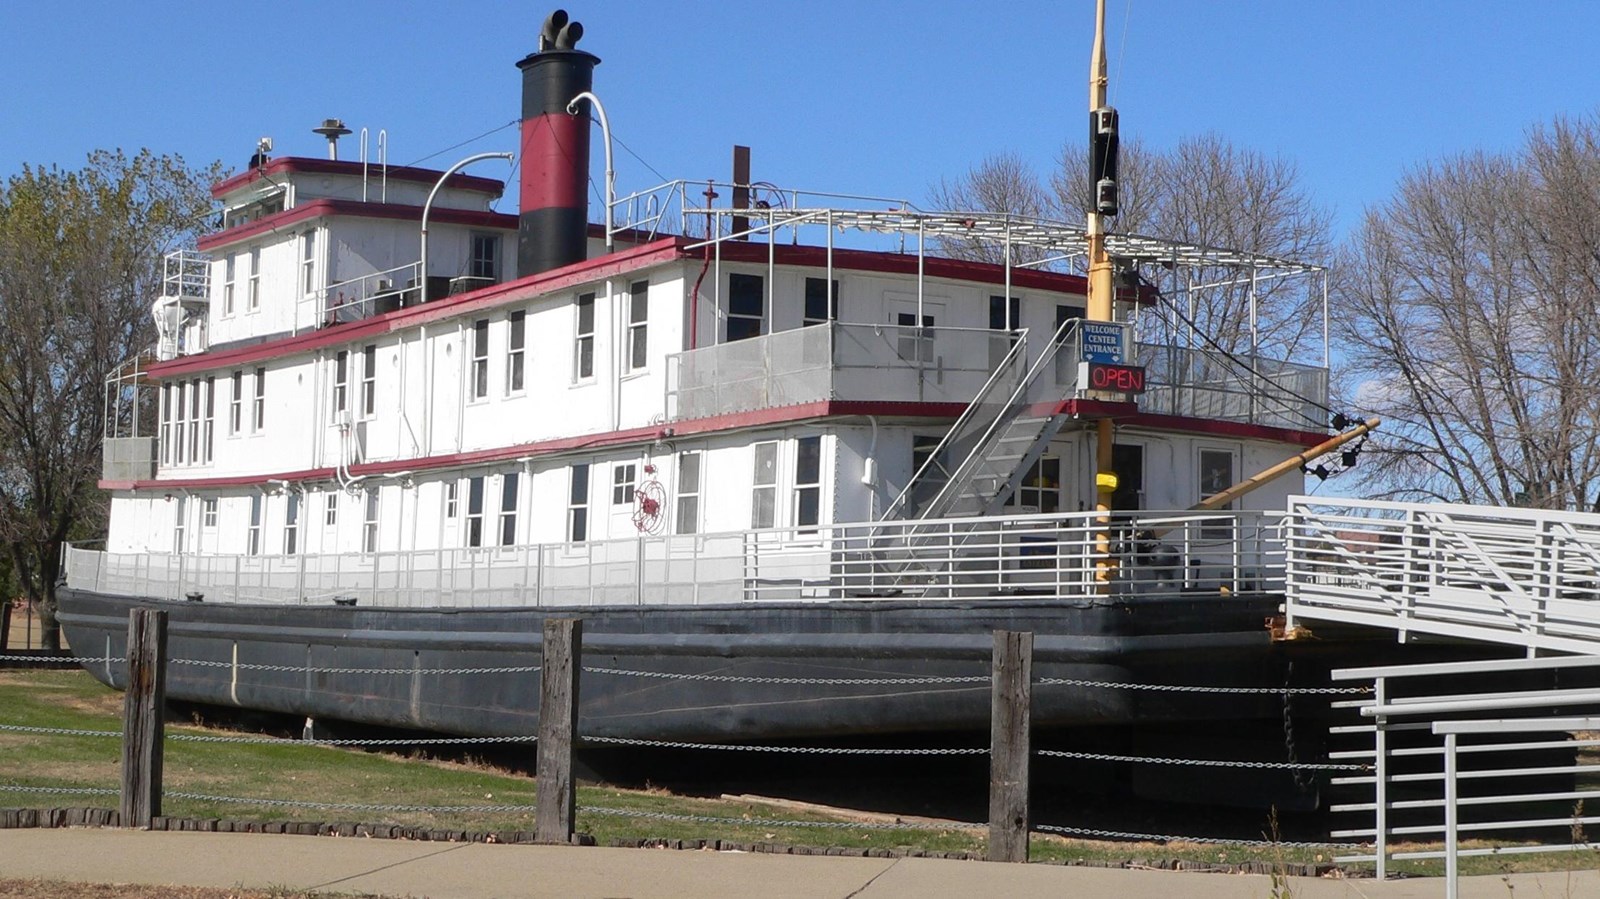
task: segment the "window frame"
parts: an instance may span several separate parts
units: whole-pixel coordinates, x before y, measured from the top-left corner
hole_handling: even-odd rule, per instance
[[[625,371],[629,373],[639,373],[647,370],[649,361],[648,345],[649,291],[650,282],[646,280],[630,282],[627,307]]]
[[[334,369],[332,378],[333,392],[331,403],[331,414],[334,421],[338,422],[348,408],[349,368],[349,351],[341,349],[337,351],[333,360]]]
[[[235,301],[235,291],[238,253],[229,253],[226,257],[224,263],[223,293],[222,300],[222,318],[234,316],[236,310]]]
[[[481,403],[489,398],[488,376],[489,344],[489,332],[490,320],[486,318],[472,320],[470,331],[471,351],[469,372],[468,403]]]
[[[298,550],[298,536],[301,500],[299,493],[291,489],[286,493],[285,519],[283,543],[283,555],[295,555]]]
[[[839,287],[839,279],[831,279],[831,296],[824,295],[823,285],[830,280],[825,278],[805,277],[802,312],[802,326],[810,326],[838,321]],[[825,317],[816,317],[813,313],[813,301],[826,301]]]
[[[368,487],[365,492],[362,545],[364,553],[373,554],[378,553],[379,526],[380,520],[380,490],[375,487]]]
[[[520,502],[520,491],[521,481],[520,472],[506,472],[501,477],[501,494],[498,524],[498,546],[508,547],[517,545],[517,521]]]
[[[261,433],[265,431],[265,385],[267,368],[258,366],[255,370],[254,383],[254,391],[252,407],[252,433]]]
[[[464,545],[470,548],[478,548],[483,546],[483,524],[486,500],[486,491],[485,476],[477,475],[468,478],[468,494],[464,533],[463,535]]]
[[[675,476],[674,534],[695,534],[700,532],[701,525],[700,514],[702,492],[704,488],[704,450],[686,450],[678,452]],[[685,485],[685,473],[693,470],[692,484]],[[690,459],[694,460],[692,468],[685,463]]]
[[[522,395],[526,389],[526,369],[527,315],[526,310],[513,310],[507,314],[507,344],[505,393],[509,396]]]
[[[250,497],[250,513],[247,530],[247,555],[254,556],[260,555],[261,543],[262,520],[264,516],[264,508],[263,495],[259,492],[251,492]]]
[[[568,467],[569,479],[569,495],[567,509],[566,536],[569,543],[587,542],[589,535],[590,485],[591,463],[574,463]]]
[[[202,498],[201,513],[201,530],[213,529],[217,526],[218,516],[218,497],[211,496]]]
[[[796,527],[809,528],[812,533],[820,523],[823,477],[823,444],[822,435],[803,435],[794,439],[794,481],[792,489],[793,505],[791,517]],[[804,446],[814,447],[815,453],[811,463],[816,467],[809,474],[809,480],[802,479],[808,474],[804,469],[807,465],[806,453]],[[806,503],[808,496],[811,500],[810,521],[803,520],[806,516]]]
[[[250,261],[250,271],[247,282],[247,300],[246,311],[252,313],[259,311],[261,299],[260,293],[261,267],[261,246],[257,245],[248,249],[248,257]]]
[[[757,442],[752,444],[752,475],[750,528],[755,529],[775,528],[777,520],[777,497],[779,440]],[[763,467],[767,469],[768,479],[763,481]],[[763,461],[763,453],[770,453],[770,458]]]
[[[314,296],[320,288],[316,281],[317,228],[311,228],[301,234],[301,250],[302,296]]]
[[[612,507],[621,506],[633,506],[638,480],[638,463],[633,461],[613,463],[613,473],[611,495],[611,503]]]
[[[362,350],[361,411],[363,419],[369,419],[375,416],[376,402],[377,344],[366,344]]]
[[[574,350],[572,374],[572,383],[577,384],[595,381],[595,337],[596,295],[593,291],[576,295],[574,302]]]
[[[769,333],[768,310],[767,306],[765,276],[747,273],[731,272],[728,277],[728,296],[724,317],[724,342],[731,342],[759,337]],[[759,304],[759,311],[756,315],[746,311],[735,311],[735,303],[748,300],[752,295]],[[745,333],[749,325],[740,325],[739,335],[735,336],[733,325],[735,321],[756,323],[754,333]]]

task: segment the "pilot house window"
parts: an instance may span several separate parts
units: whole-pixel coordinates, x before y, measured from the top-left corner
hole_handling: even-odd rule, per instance
[[[726,324],[726,340],[733,341],[761,336],[765,329],[765,311],[764,280],[760,275],[730,274]]]
[[[495,281],[499,280],[500,236],[491,234],[473,234],[471,238],[471,256],[468,274],[476,278],[487,278]]]

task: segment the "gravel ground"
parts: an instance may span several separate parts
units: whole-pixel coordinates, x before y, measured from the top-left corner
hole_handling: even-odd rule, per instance
[[[372,894],[329,893],[282,890],[252,890],[118,884],[95,884],[52,881],[0,879],[0,899],[393,899]]]

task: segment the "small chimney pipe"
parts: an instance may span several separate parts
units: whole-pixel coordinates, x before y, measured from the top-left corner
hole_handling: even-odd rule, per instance
[[[600,58],[575,48],[583,27],[559,9],[546,20],[540,36],[540,50],[516,63],[522,74],[521,163],[518,245],[518,275],[524,277],[587,259],[588,190],[591,122],[589,103],[580,103],[576,114],[568,114],[567,106],[576,96],[592,88],[593,70]]]

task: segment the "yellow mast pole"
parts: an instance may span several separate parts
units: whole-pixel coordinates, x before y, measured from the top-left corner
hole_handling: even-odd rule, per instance
[[[1111,553],[1111,499],[1117,485],[1117,478],[1112,465],[1113,447],[1113,425],[1108,418],[1097,420],[1095,529],[1094,533],[1096,580],[1099,590],[1107,590],[1117,562]],[[1104,218],[1100,213],[1095,199],[1087,212],[1088,278],[1087,313],[1090,320],[1113,321],[1113,269],[1105,248]],[[1105,45],[1105,0],[1097,0],[1095,36],[1091,60],[1089,86],[1089,109],[1091,113],[1106,106],[1108,78]]]

